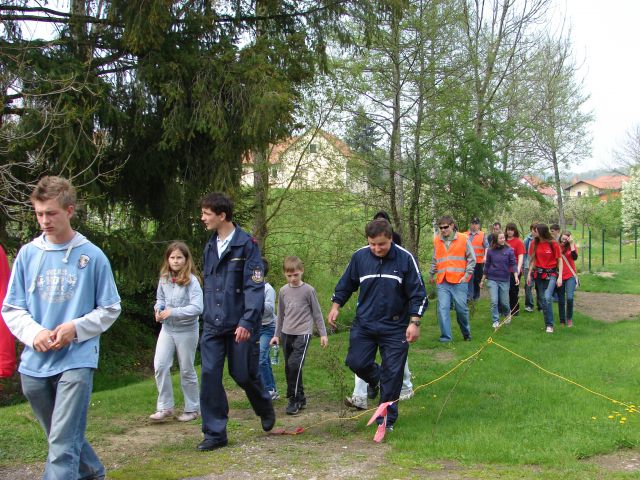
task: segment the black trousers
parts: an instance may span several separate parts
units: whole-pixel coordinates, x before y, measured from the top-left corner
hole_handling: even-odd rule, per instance
[[[235,342],[235,335],[233,331],[223,334],[211,330],[205,325],[200,342],[201,358],[201,386],[200,399],[202,419],[202,428],[205,438],[217,441],[227,440],[227,434],[226,429],[229,409],[227,397],[223,385],[223,371],[226,357],[229,373],[236,383],[244,390],[255,414],[262,417],[272,412],[271,396],[264,390],[259,374],[259,327],[252,332],[249,340],[239,343]]]
[[[516,317],[519,313],[520,308],[519,303],[519,292],[520,286],[515,284],[515,279],[513,275],[514,274],[510,274],[510,284],[509,295],[511,315]]]
[[[281,341],[283,348],[285,367],[285,374],[287,382],[287,398],[292,399],[297,402],[302,402],[306,401],[303,382],[302,370],[308,347],[312,335],[291,335],[282,333],[281,336]]]

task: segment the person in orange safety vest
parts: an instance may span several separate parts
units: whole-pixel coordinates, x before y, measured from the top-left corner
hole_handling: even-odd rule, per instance
[[[437,292],[438,296],[437,309],[438,320],[441,332],[440,342],[452,342],[450,311],[451,304],[453,303],[456,311],[456,317],[465,341],[470,340],[471,336],[469,321],[469,310],[467,304],[468,281],[472,278],[476,262],[476,256],[466,234],[456,232],[453,227],[455,223],[452,217],[447,215],[440,218],[438,224],[440,232],[434,236],[434,253],[432,259],[430,273],[431,283],[437,282]]]
[[[470,230],[464,233],[467,235],[472,246],[476,257],[476,264],[474,268],[474,272],[472,278],[468,284],[468,290],[467,301],[474,301],[478,300],[480,296],[480,283],[483,275],[483,271],[485,260],[486,251],[489,247],[487,236],[480,228],[480,221],[477,217],[473,217],[470,223]]]

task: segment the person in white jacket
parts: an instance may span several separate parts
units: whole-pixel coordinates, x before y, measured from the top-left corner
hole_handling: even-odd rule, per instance
[[[49,447],[43,478],[48,480],[67,479],[102,479],[105,475],[105,468],[85,437],[87,414],[93,382],[93,374],[98,364],[100,335],[110,327],[120,314],[120,300],[109,262],[103,252],[82,235],[72,229],[70,222],[75,210],[76,194],[74,187],[65,178],[49,176],[41,179],[30,196],[42,235],[20,249],[14,263],[7,294],[2,307],[2,314],[9,329],[25,346],[19,367],[23,392],[47,436]]]
[[[159,394],[157,401],[157,411],[149,417],[153,421],[162,421],[174,416],[174,398],[170,370],[175,352],[177,353],[180,370],[181,385],[184,397],[184,412],[176,418],[184,422],[198,418],[200,410],[198,377],[194,366],[195,356],[199,334],[199,316],[203,310],[203,292],[196,274],[196,270],[190,250],[185,243],[177,241],[170,244],[164,254],[157,291],[157,298],[154,308],[155,318],[162,326],[157,342],[154,360],[155,377]]]

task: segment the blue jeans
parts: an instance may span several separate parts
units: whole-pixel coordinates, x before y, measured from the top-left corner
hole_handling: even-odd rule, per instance
[[[529,269],[525,267],[523,277],[524,281],[525,301],[525,307],[528,307],[532,309],[534,308],[534,303],[532,290],[533,286],[531,286],[527,285],[526,281],[528,274]]]
[[[568,320],[572,320],[573,314],[574,293],[576,288],[576,279],[572,275],[571,277],[563,281],[562,286],[557,289],[558,295],[558,306],[560,323],[564,323]],[[565,309],[565,302],[566,304],[566,312]]]
[[[470,337],[469,312],[467,305],[468,283],[453,284],[445,280],[437,285],[437,293],[438,297],[437,308],[437,312],[438,320],[441,332],[440,342],[450,342],[452,337],[450,313],[451,303],[453,302],[456,312],[456,317],[464,338]]]
[[[487,285],[490,296],[491,309],[493,322],[498,322],[500,313],[506,316],[510,313],[509,293],[510,289],[510,281],[498,281],[487,279]]]
[[[100,478],[105,475],[104,467],[85,437],[87,413],[93,382],[93,368],[79,368],[69,370],[51,377],[33,377],[21,373],[22,390],[30,404],[34,414],[42,426],[48,439],[49,449],[43,479],[47,480]]]
[[[553,297],[557,280],[557,277],[548,275],[546,279],[535,278],[536,291],[540,293],[539,298],[540,306],[543,312],[544,320],[546,326],[554,326],[553,309]]]
[[[270,353],[269,341],[273,338],[275,331],[275,322],[270,324],[261,326],[260,335],[259,373],[266,392],[277,391],[275,380],[272,370],[269,353]]]
[[[155,377],[159,394],[157,401],[157,411],[173,409],[175,405],[173,387],[170,371],[175,353],[177,352],[180,374],[181,385],[184,397],[184,412],[200,412],[198,377],[194,366],[195,354],[198,343],[198,323],[196,322],[188,328],[180,328],[168,323],[163,325],[157,341],[154,359],[154,367]]]

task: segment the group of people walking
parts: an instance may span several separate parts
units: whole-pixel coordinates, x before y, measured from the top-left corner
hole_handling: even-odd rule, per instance
[[[164,253],[153,311],[154,319],[161,324],[154,360],[158,397],[151,421],[201,419],[203,438],[196,448],[205,452],[226,446],[229,405],[223,383],[223,369],[226,362],[230,376],[243,389],[264,431],[272,431],[277,418],[272,403],[280,397],[269,360],[268,349],[279,345],[284,353],[287,406],[284,413],[294,415],[307,406],[302,371],[315,324],[322,348],[328,345],[327,332],[315,289],[303,281],[304,265],[298,257],[288,256],[282,264],[287,283],[277,292],[266,280],[268,265],[254,239],[233,222],[234,206],[229,196],[214,192],[200,200],[201,221],[212,234],[204,249],[202,284],[189,248],[184,242],[172,241]],[[120,299],[110,265],[103,252],[70,226],[76,203],[76,191],[69,181],[60,177],[43,177],[30,197],[42,235],[21,249],[15,260],[2,312],[8,328],[25,346],[19,367],[23,391],[48,438],[49,450],[43,479],[104,479],[105,468],[84,436],[94,371],[98,364],[99,338],[121,314]],[[377,416],[377,442],[393,429],[398,417],[398,400],[413,395],[408,362],[409,346],[420,338],[421,319],[429,303],[417,259],[403,247],[385,212],[380,212],[363,229],[368,244],[355,252],[336,285],[327,321],[334,329],[341,309],[355,292],[359,292],[345,362],[355,375],[354,393],[344,401],[355,408],[366,408],[368,399],[378,399],[387,408]],[[467,300],[478,299],[482,285],[489,286],[494,327],[501,312],[508,319],[519,311],[517,294],[523,273],[527,284],[535,283],[539,308],[543,311],[548,333],[553,331],[552,295],[557,286],[561,320],[572,326],[576,247],[567,231],[556,241],[545,224],[532,224],[530,237],[523,242],[514,223],[501,232],[499,224],[489,236],[481,232],[478,218],[472,219],[469,233],[457,232],[452,216],[439,218],[430,271],[431,282],[437,283],[438,303],[437,313],[442,342],[451,342],[450,309],[453,305],[464,340],[472,340]],[[170,370],[177,353],[185,408],[177,414]],[[197,346],[201,353],[201,385],[193,365]],[[525,310],[533,309],[533,300],[527,294]],[[199,335],[199,317],[203,324]]]
[[[508,223],[503,232],[500,222],[493,223],[491,234],[485,234],[480,228],[480,220],[476,217],[471,219],[469,232],[461,233],[456,231],[454,219],[449,216],[443,216],[438,221],[439,234],[434,237],[434,252],[430,270],[432,281],[437,281],[438,304],[438,319],[441,333],[440,342],[452,341],[450,311],[452,304],[464,340],[471,340],[468,304],[480,298],[480,289],[486,285],[489,292],[492,327],[499,328],[501,314],[506,324],[510,323],[512,318],[520,314],[519,293],[521,283],[525,283],[525,312],[534,312],[533,286],[535,287],[537,309],[543,312],[546,333],[554,333],[553,302],[557,300],[560,323],[573,327],[573,301],[578,279],[574,263],[578,256],[577,246],[568,231],[560,232],[560,226],[535,222],[531,224],[529,233],[523,241],[515,223]]]

